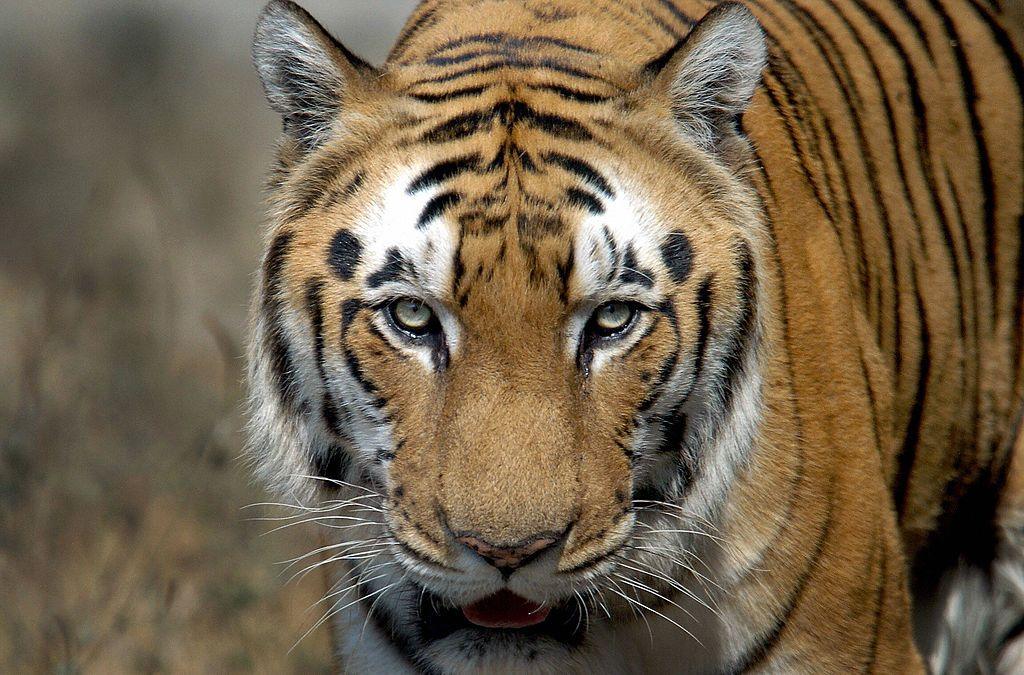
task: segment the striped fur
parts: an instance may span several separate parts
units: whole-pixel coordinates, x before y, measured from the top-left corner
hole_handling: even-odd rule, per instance
[[[255,301],[250,353],[251,455],[257,474],[283,495],[359,525],[327,531],[339,665],[349,672],[920,672],[1015,671],[1024,652],[1024,465],[1024,67],[1021,16],[1010,0],[748,0],[720,5],[702,0],[426,0],[414,11],[383,68],[377,70],[349,53],[295,4],[274,0],[260,19],[253,53],[270,102],[286,122],[271,186],[274,221]],[[458,608],[504,588],[554,609],[536,630],[496,631],[468,626]],[[500,573],[456,540],[470,534],[502,547],[550,539],[559,543],[514,573]],[[414,337],[396,325],[388,304],[403,296],[427,302],[434,332]],[[594,332],[592,313],[611,300],[632,303],[633,323],[612,339]]]

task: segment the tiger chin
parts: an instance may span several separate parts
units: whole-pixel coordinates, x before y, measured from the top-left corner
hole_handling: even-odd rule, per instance
[[[382,69],[350,53],[299,6],[275,0],[261,13],[253,45],[254,63],[283,130],[269,191],[273,218],[253,308],[249,356],[249,456],[257,474],[290,505],[292,518],[316,522],[321,544],[297,562],[330,576],[322,605],[340,670],[353,673],[567,673],[908,672],[1013,669],[1021,665],[1022,482],[1022,99],[1021,32],[995,3],[784,0],[719,4],[694,0],[427,0],[416,9]]]

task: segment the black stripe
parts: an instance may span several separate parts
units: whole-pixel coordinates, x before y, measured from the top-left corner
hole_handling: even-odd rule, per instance
[[[366,285],[370,288],[377,288],[386,283],[398,281],[415,276],[415,269],[412,263],[405,258],[399,249],[392,247],[386,251],[384,265],[367,277]]]
[[[347,336],[357,313],[365,304],[354,298],[350,298],[341,304],[341,351],[345,361],[345,366],[355,382],[368,394],[375,397],[371,400],[371,405],[377,408],[382,408],[387,405],[387,400],[377,394],[377,386],[362,373],[362,367],[357,357],[348,345]]]
[[[493,113],[486,111],[473,111],[455,116],[423,133],[420,138],[422,143],[436,144],[459,140],[478,132],[492,123],[494,118]]]
[[[777,72],[781,64],[775,57],[770,57],[764,83],[764,88],[781,122],[785,126],[792,156],[798,160],[802,173],[811,187],[816,201],[822,211],[833,224],[837,220],[833,205],[826,199],[824,190],[815,174],[807,163],[807,155],[801,146],[802,129],[798,128],[798,120],[807,118],[810,113],[819,113],[816,109],[808,110],[806,105],[799,108],[803,113],[798,113],[794,94],[788,83]],[[773,82],[785,98],[785,106],[777,91],[772,86]],[[787,115],[786,108],[793,112]]]
[[[540,45],[560,47],[567,50],[590,54],[595,52],[578,44],[563,39],[547,36],[515,36],[505,32],[486,33],[472,34],[451,40],[438,46],[433,50],[433,54],[437,54],[471,44],[501,45],[508,48],[534,47]]]
[[[548,152],[543,155],[544,160],[558,165],[567,171],[574,174],[599,191],[610,198],[614,198],[614,191],[606,180],[592,165],[581,159],[555,152]]]
[[[554,136],[579,141],[586,141],[591,139],[591,134],[583,124],[576,120],[556,114],[541,112],[520,101],[504,101],[494,106],[494,113],[506,126],[510,127],[517,122],[523,122]]]
[[[563,116],[537,111],[520,101],[501,101],[488,111],[479,110],[461,114],[438,125],[423,133],[420,140],[425,143],[443,143],[456,140],[461,140],[468,136],[489,128],[496,119],[508,127],[519,121],[557,137],[580,141],[590,140],[592,136],[588,129],[578,121]]]
[[[345,481],[352,464],[352,457],[342,446],[332,444],[319,451],[312,454],[311,460],[314,474],[330,481]],[[337,489],[340,485],[329,483],[320,483],[318,487],[329,489]]]
[[[395,43],[388,58],[389,62],[396,59],[401,56],[411,38],[423,29],[435,24],[437,20],[436,16],[436,8],[430,8],[425,11],[418,17],[406,26],[400,34]]]
[[[375,384],[366,378],[359,359],[343,339],[342,348],[347,367],[351,375],[367,394],[373,396],[377,394],[378,390]],[[370,402],[376,407],[383,407],[387,402],[379,397]]]
[[[611,98],[610,96],[581,91],[576,89],[554,84],[530,84],[526,87],[530,89],[546,91],[553,93],[565,99],[571,100],[580,103],[590,104],[606,102]]]
[[[340,188],[333,188],[328,191],[323,206],[324,210],[337,204],[342,203],[352,198],[363,184],[365,180],[365,172],[359,171],[354,175],[350,181]]]
[[[618,279],[620,283],[627,284],[636,284],[648,288],[654,287],[653,274],[650,270],[641,268],[633,245],[629,243],[623,260]]]
[[[423,228],[451,207],[458,204],[463,198],[460,192],[448,191],[437,195],[430,200],[424,208],[417,222],[417,228]]]
[[[445,67],[455,65],[471,61],[477,58],[488,57],[511,57],[510,51],[499,49],[479,49],[465,52],[461,54],[450,56],[437,56],[426,58],[427,65]]]
[[[888,90],[882,85],[880,95],[888,125],[889,136],[893,139],[893,151],[903,183],[902,188],[903,195],[911,210],[911,215],[915,223],[922,221],[915,204],[909,193],[910,181],[906,164],[899,148],[899,136],[896,126],[896,117],[891,104]],[[930,188],[926,191],[933,208],[938,215],[949,247],[953,250],[948,219],[942,204],[937,195],[938,191],[931,166],[930,156],[921,167],[925,174]],[[876,81],[880,84],[887,82],[874,58],[874,54],[845,14],[838,7],[832,6],[834,12],[850,32],[871,68]],[[907,77],[909,86],[916,89],[917,83],[913,68],[900,45],[893,43],[895,36],[890,35],[890,45],[897,49],[897,55],[902,63],[904,73]],[[927,140],[920,137],[921,130],[927,133],[924,120],[915,117],[915,129],[917,148],[923,154],[927,153]],[[957,278],[957,285],[961,290],[959,268],[953,255],[953,271]],[[869,16],[869,20],[876,25],[880,20],[877,16],[873,19]]]
[[[861,367],[861,372],[869,405],[869,410],[871,417],[872,431],[876,449],[881,458],[887,449],[882,447],[881,431],[879,427],[877,404],[875,393],[872,384],[864,354],[863,347],[858,343],[859,360]]]
[[[876,207],[889,254],[889,274],[894,284],[892,322],[893,345],[892,351],[897,379],[901,376],[902,370],[901,325],[902,313],[900,294],[894,290],[899,287],[901,278],[897,264],[895,246],[888,211],[878,179],[876,166],[873,155],[869,151],[863,124],[852,104],[849,94],[844,87],[844,96],[850,116],[854,124],[854,135],[864,163],[873,198],[869,203]],[[856,247],[860,256],[858,263],[861,274],[867,269],[866,248],[860,243],[862,238],[858,225],[861,218],[856,200],[847,195],[847,202],[854,211],[857,220],[851,223],[852,231],[857,239]],[[825,123],[828,136],[834,148],[838,151],[839,145],[834,131],[826,118]],[[837,156],[834,163],[843,174],[843,183],[849,185],[846,170],[846,162]],[[797,70],[791,71],[798,77],[804,90],[808,90],[807,84]],[[779,52],[789,59],[782,49],[778,47]],[[833,218],[834,223],[839,221]]]
[[[697,297],[698,321],[698,333],[695,350],[695,355],[692,381],[687,397],[694,388],[702,373],[708,343],[710,335],[710,315],[713,299],[713,275],[708,275],[698,288]]]
[[[299,389],[294,365],[282,322],[282,302],[279,296],[282,283],[281,277],[289,247],[293,238],[293,232],[281,232],[273,239],[264,261],[263,308],[266,323],[265,334],[266,347],[269,353],[271,375],[282,405],[290,410],[294,408]]]
[[[269,301],[280,291],[281,281],[281,276],[289,250],[290,245],[294,237],[294,232],[281,232],[275,236],[270,245],[263,264],[264,274],[263,286],[264,300]]]
[[[325,283],[319,279],[315,279],[307,284],[306,301],[307,312],[312,324],[314,339],[314,354],[322,392],[322,412],[324,420],[330,431],[338,436],[342,436],[342,431],[339,411],[327,384],[324,355],[323,314],[321,299],[321,294]]]
[[[673,0],[659,0],[660,5],[667,9],[673,16],[683,27],[690,28],[696,24],[695,20],[687,15],[677,6]]]
[[[683,284],[691,275],[693,259],[692,248],[689,238],[681,231],[674,231],[667,234],[665,242],[661,245],[660,249],[663,261],[673,281],[677,284]]]
[[[365,306],[363,302],[354,298],[350,298],[343,302],[341,308],[341,324],[340,331],[343,336],[351,326],[359,310]]]
[[[341,229],[336,232],[332,239],[327,256],[327,264],[341,280],[346,281],[351,280],[360,262],[363,247],[358,238],[350,231],[346,229]]]
[[[531,60],[523,59],[521,60],[501,60],[486,64],[472,66],[464,69],[416,81],[414,85],[449,82],[473,75],[482,74],[507,68],[518,70],[527,70],[544,69],[582,79],[594,81],[605,81],[601,76],[573,67],[552,59],[541,59]]]
[[[910,25],[917,38],[920,45],[925,51],[929,59],[934,63],[934,55],[924,30],[918,18],[908,10],[905,2],[896,2],[889,5],[897,10]],[[865,14],[875,29],[894,38],[894,31],[876,11],[861,0],[853,0],[854,4]],[[836,6],[835,0],[828,0],[830,5],[838,13],[840,8]],[[904,57],[904,62],[909,64],[909,60]],[[903,51],[902,44],[899,49]]]
[[[694,363],[691,377],[684,395],[681,400],[681,405],[687,402],[695,389],[702,375],[706,358],[707,347],[710,338],[711,322],[710,314],[713,302],[714,276],[710,275],[703,280],[698,289],[696,300],[698,315],[698,331],[693,358]]]
[[[564,304],[568,304],[568,295],[571,276],[575,262],[575,251],[574,242],[571,238],[568,247],[568,252],[564,261],[556,261],[556,269],[559,280],[559,291],[560,299]]]
[[[743,371],[743,358],[749,351],[750,342],[753,337],[756,319],[754,264],[752,254],[745,242],[740,246],[739,259],[739,275],[737,281],[739,299],[742,308],[725,354],[722,359],[723,367],[721,372],[724,379],[721,388],[722,405],[727,414],[731,409],[733,399],[738,388],[737,381]]]
[[[453,90],[445,92],[431,93],[408,93],[409,96],[419,101],[426,103],[432,103],[447,102],[455,99],[476,96],[492,88],[492,85],[482,85]]]
[[[406,191],[411,194],[439,184],[473,169],[480,163],[481,157],[477,152],[445,160],[434,165],[424,171],[411,182]]]
[[[644,399],[637,408],[637,413],[643,413],[651,408],[663,392],[663,387],[675,371],[678,361],[681,338],[679,331],[678,319],[675,309],[670,300],[666,300],[657,310],[663,316],[667,318],[672,328],[674,342],[671,352],[663,361],[658,371],[657,377],[650,385]]]
[[[595,215],[603,214],[605,210],[603,205],[597,197],[588,191],[573,187],[566,190],[565,194],[566,202],[570,205],[584,209]]]
[[[980,366],[977,356],[981,354],[981,341],[979,311],[978,305],[979,301],[978,294],[972,292],[967,295],[972,299],[973,319],[972,328],[974,348],[974,358],[969,361],[973,366],[974,370],[973,388],[974,390],[973,425],[972,433],[979,428],[982,410],[981,405],[981,383],[978,373]],[[946,183],[952,199],[955,211],[965,235],[967,254],[964,258],[969,278],[974,279],[973,266],[978,257],[974,253],[970,238],[966,234],[966,218],[958,191],[952,182],[948,171],[945,171]]]
[[[856,0],[856,4],[879,32],[883,38],[896,52],[902,64],[913,112],[915,142],[914,147],[918,149],[918,158],[925,175],[928,188],[926,192],[931,198],[933,207],[941,220],[943,227],[948,229],[948,216],[938,196],[940,191],[931,159],[929,130],[927,124],[926,106],[923,100],[918,79],[909,55],[895,33],[875,11],[860,0]],[[897,374],[902,371],[902,354],[899,335],[900,325],[897,320],[895,327],[895,343],[894,358]],[[922,43],[929,51],[929,56],[935,61],[925,37],[916,18],[901,6],[902,11],[917,29]],[[966,257],[968,268],[976,257],[971,250],[970,239],[964,232],[965,241],[969,251]],[[962,224],[966,223],[961,211],[960,220]],[[898,292],[893,301],[899,303]],[[953,190],[954,201],[959,200]]]
[[[909,486],[918,448],[931,364],[931,339],[924,304],[914,269],[911,276],[917,312],[920,322],[920,344],[921,352],[919,360],[917,384],[902,446],[898,458],[898,470],[893,490],[894,501],[900,521],[902,522]]]

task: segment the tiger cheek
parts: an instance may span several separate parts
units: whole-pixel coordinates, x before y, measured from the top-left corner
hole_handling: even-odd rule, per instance
[[[659,367],[670,355],[674,347],[673,333],[668,321],[658,316],[650,331],[626,354],[612,361],[594,374],[588,394],[584,397],[585,405],[589,406],[586,437],[581,441],[584,450],[580,474],[587,477],[583,487],[580,508],[581,518],[567,547],[574,555],[562,562],[564,567],[570,567],[576,558],[583,559],[593,554],[592,548],[599,547],[612,530],[623,527],[630,511],[633,482],[633,436],[638,418]]]

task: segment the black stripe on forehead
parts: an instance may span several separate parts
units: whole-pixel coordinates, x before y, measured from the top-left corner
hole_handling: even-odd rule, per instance
[[[446,102],[455,99],[476,96],[491,88],[492,85],[483,85],[435,93],[424,93],[414,92],[407,95],[423,103],[435,103]]]
[[[386,283],[403,280],[415,276],[415,268],[412,262],[406,259],[399,249],[392,247],[387,250],[384,265],[367,277],[367,287],[376,288]]]
[[[477,152],[445,160],[434,165],[424,171],[412,181],[406,192],[411,194],[439,184],[473,169],[479,165],[481,158]]]
[[[465,36],[447,42],[437,47],[432,53],[436,54],[472,44],[499,45],[517,49],[525,47],[551,46],[584,53],[593,53],[593,51],[583,46],[560,38],[545,36],[527,36],[513,35],[503,32],[492,32]]]
[[[682,231],[675,231],[668,234],[667,238],[661,247],[661,255],[673,281],[678,284],[685,282],[692,272],[693,255],[692,248],[689,238]]]
[[[545,161],[556,164],[568,172],[577,176],[589,185],[610,198],[614,198],[614,192],[607,180],[591,165],[585,161],[578,158],[554,152],[549,152],[542,157]]]
[[[421,213],[417,223],[417,228],[423,228],[436,218],[443,214],[446,210],[458,204],[463,199],[462,194],[454,191],[448,191],[437,195],[430,199]]]
[[[332,271],[343,281],[347,281],[352,278],[360,262],[363,246],[357,237],[348,230],[342,229],[335,233],[328,251],[327,262]]]
[[[568,204],[584,209],[595,215],[599,215],[603,214],[605,210],[603,205],[597,197],[588,191],[574,187],[566,190],[566,200]]]
[[[610,96],[586,92],[576,89],[554,84],[530,84],[525,86],[529,89],[547,91],[555,94],[563,98],[579,103],[589,104],[605,102],[611,98]]]
[[[442,69],[444,74],[417,80],[414,85],[439,84],[454,81],[474,75],[480,75],[498,70],[508,69],[523,70],[537,70],[541,69],[563,74],[594,82],[607,82],[604,78],[597,74],[592,73],[559,60],[547,58],[535,59],[501,59],[484,64],[476,64],[458,70]]]
[[[613,264],[609,266],[605,279],[608,283],[613,279],[620,260],[620,255],[618,246],[608,226],[604,225],[602,228],[603,240],[606,250]]]
[[[503,126],[510,128],[518,122],[560,138],[579,141],[586,141],[592,138],[590,131],[579,121],[556,114],[538,111],[521,101],[511,100],[497,102],[490,110],[477,110],[455,116],[431,128],[421,135],[421,142],[434,144],[463,139],[468,136],[491,128],[495,121],[499,121]]]
[[[636,284],[650,289],[654,284],[652,271],[641,267],[637,257],[635,248],[633,244],[628,244],[625,255],[620,266],[619,281],[625,284]]]

